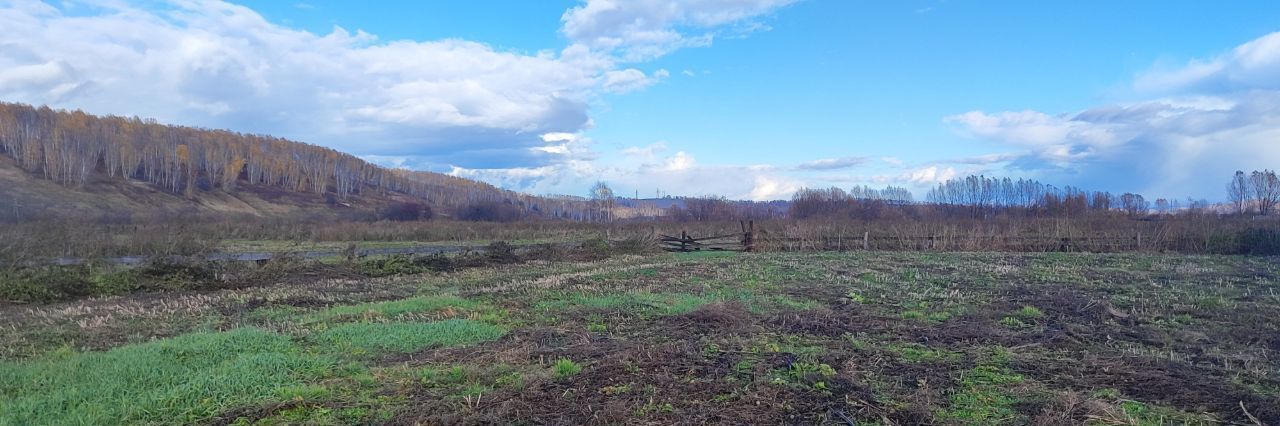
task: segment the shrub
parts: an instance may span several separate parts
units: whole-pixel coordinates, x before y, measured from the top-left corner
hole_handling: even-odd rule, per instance
[[[1272,229],[1250,229],[1239,232],[1239,247],[1238,251],[1240,254],[1263,255],[1275,255],[1280,254],[1280,230]]]
[[[369,258],[361,262],[359,268],[362,274],[372,277],[378,277],[413,274],[424,272],[427,270],[425,266],[417,264],[410,256],[404,255],[389,255],[391,256]]]

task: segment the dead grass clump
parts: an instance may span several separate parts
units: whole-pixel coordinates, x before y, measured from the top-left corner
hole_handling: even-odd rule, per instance
[[[731,301],[726,302],[706,304],[690,312],[671,317],[668,321],[679,329],[700,333],[737,333],[748,329],[753,325],[754,321],[751,314],[741,302]]]
[[[495,241],[486,246],[485,251],[485,255],[488,261],[497,264],[508,264],[517,263],[522,260],[516,253],[515,247],[505,241]]]
[[[1046,403],[1039,414],[1034,417],[1032,424],[1052,426],[1070,426],[1084,424],[1121,425],[1132,424],[1130,419],[1121,408],[1109,403],[1093,398],[1086,398],[1075,392],[1065,392],[1058,395]]]

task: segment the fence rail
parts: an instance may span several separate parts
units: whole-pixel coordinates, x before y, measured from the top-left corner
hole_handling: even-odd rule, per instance
[[[663,250],[675,252],[710,251],[740,251],[745,252],[754,251],[754,221],[740,221],[741,232],[707,237],[696,238],[682,230],[680,236],[675,236],[659,234],[657,240]]]

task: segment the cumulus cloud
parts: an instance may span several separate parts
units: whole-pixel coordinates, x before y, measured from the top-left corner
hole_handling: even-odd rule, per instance
[[[1213,58],[1192,60],[1184,66],[1167,69],[1155,69],[1139,75],[1134,82],[1134,87],[1139,90],[1160,92],[1189,90],[1219,92],[1223,91],[1269,89],[1280,89],[1280,80],[1275,77],[1280,74],[1280,32],[1275,32],[1240,45],[1226,53]]]
[[[1081,185],[1147,191],[1160,196],[1190,196],[1220,199],[1222,183],[1235,169],[1249,170],[1274,167],[1280,157],[1280,81],[1280,33],[1273,33],[1243,44],[1222,55],[1206,60],[1193,60],[1181,68],[1150,71],[1136,76],[1134,86],[1141,92],[1155,95],[1148,100],[1100,105],[1077,112],[1054,115],[1036,111],[989,112],[973,111],[944,118],[965,135],[1025,149],[1018,155],[1003,154],[996,160],[1009,162],[1012,168],[1038,171],[1051,178],[1069,178]]]
[[[897,180],[904,181],[919,185],[930,185],[945,181],[954,178],[958,175],[957,171],[951,167],[929,166],[909,171],[897,177]]]

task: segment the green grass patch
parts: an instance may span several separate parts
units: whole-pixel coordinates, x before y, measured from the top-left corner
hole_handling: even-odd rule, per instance
[[[304,352],[289,337],[258,329],[246,328],[226,332],[190,334],[170,339],[119,348],[104,352],[65,354],[40,361],[0,364],[0,424],[77,424],[192,423],[207,419],[225,409],[293,396],[310,387],[305,383],[329,375],[335,364],[334,358]]]
[[[1037,307],[1028,305],[1021,308],[1013,313],[1014,316],[1025,321],[1033,321],[1038,320],[1044,317],[1044,312]]]
[[[501,327],[476,321],[459,319],[423,323],[353,323],[340,325],[311,336],[311,340],[326,347],[330,350],[359,355],[371,353],[390,352],[410,352],[433,346],[452,346],[477,343],[495,340],[505,335],[507,330]]]
[[[981,365],[962,373],[957,387],[950,392],[950,406],[938,412],[940,418],[964,424],[1002,424],[1017,423],[1018,415],[1013,406],[1018,401],[1009,388],[1020,384],[1025,380],[1022,376],[1013,373],[1006,368],[990,365]]]
[[[308,314],[302,318],[302,322],[307,323],[338,321],[356,319],[393,318],[413,314],[429,313],[450,310],[471,311],[492,310],[489,307],[477,302],[451,295],[442,295],[438,296],[423,296],[383,302],[376,302],[334,307]]]
[[[1028,327],[1031,325],[1016,317],[1012,316],[1007,316],[1002,318],[999,322],[1000,324],[1012,329],[1016,329]]]
[[[715,259],[732,258],[741,255],[737,252],[727,251],[696,251],[692,252],[676,253],[675,256],[678,260],[698,260]]]
[[[892,345],[886,346],[886,350],[893,353],[900,359],[905,362],[912,363],[937,362],[953,362],[961,360],[964,357],[962,353],[941,349],[930,348],[923,345],[911,343],[912,344]]]

